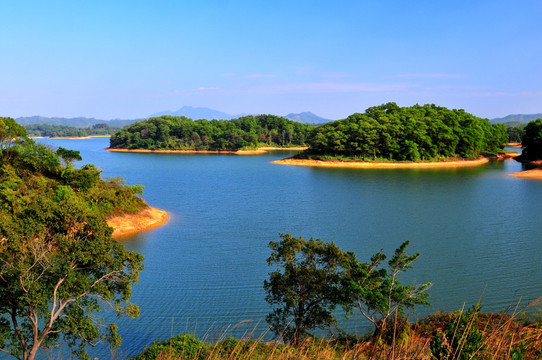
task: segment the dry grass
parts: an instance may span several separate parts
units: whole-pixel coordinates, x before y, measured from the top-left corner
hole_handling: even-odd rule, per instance
[[[153,359],[166,360],[286,360],[294,359],[305,360],[369,360],[444,359],[448,360],[471,359],[513,360],[524,359],[542,359],[542,321],[536,321],[531,317],[529,322],[523,313],[519,314],[516,308],[512,314],[493,314],[475,313],[471,314],[463,309],[453,313],[436,313],[415,324],[404,323],[395,325],[386,339],[353,340],[341,339],[330,340],[310,338],[295,346],[276,342],[266,342],[262,340],[265,334],[256,339],[250,334],[243,340],[228,338],[225,333],[219,341],[212,343],[201,342],[201,346],[195,351],[181,355],[170,346]],[[444,341],[448,345],[455,344],[454,350],[445,357],[434,357],[431,351],[431,340],[435,334],[443,334],[451,323],[456,327],[452,338]],[[483,340],[472,349],[468,350],[471,344],[470,336],[474,333],[480,333]],[[535,300],[536,306],[542,299]],[[462,315],[464,320],[462,325],[460,320]],[[463,326],[461,330],[456,330],[459,326]],[[534,306],[530,303],[526,308]]]

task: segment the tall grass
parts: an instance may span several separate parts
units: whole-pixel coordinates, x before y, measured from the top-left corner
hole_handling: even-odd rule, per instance
[[[135,359],[162,360],[283,360],[291,359],[312,360],[389,360],[418,359],[422,360],[505,359],[515,360],[524,359],[542,359],[542,318],[525,312],[542,303],[542,296],[519,310],[519,301],[510,313],[482,313],[476,306],[469,310],[461,309],[452,313],[438,312],[412,324],[400,316],[382,337],[378,339],[367,337],[360,339],[345,337],[333,339],[326,339],[309,337],[295,346],[274,341],[266,343],[267,332],[256,337],[253,330],[247,330],[241,339],[229,338],[229,333],[244,322],[223,331],[217,341],[211,342],[196,339],[193,334],[181,334],[163,342],[155,342]]]

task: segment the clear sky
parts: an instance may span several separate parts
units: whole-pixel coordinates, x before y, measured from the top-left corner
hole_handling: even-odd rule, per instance
[[[430,103],[451,108],[461,108],[478,116],[491,118],[520,113],[542,113],[542,0],[499,0],[341,1],[297,0],[251,1],[216,0],[212,1],[111,0],[17,1],[0,2],[0,116],[46,116],[112,118],[141,118],[162,110],[176,110],[185,105],[212,108],[232,114],[247,113],[267,113],[282,115],[292,112],[311,111],[325,118],[337,119],[392,100],[401,106]]]

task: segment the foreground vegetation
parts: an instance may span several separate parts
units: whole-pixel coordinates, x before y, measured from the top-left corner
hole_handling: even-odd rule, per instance
[[[502,151],[509,139],[504,124],[490,124],[488,120],[479,118],[462,110],[451,110],[433,105],[417,105],[409,107],[399,107],[394,102],[370,108],[362,114],[356,113],[343,120],[332,122],[316,128],[309,142],[310,149],[297,156],[298,158],[327,159],[333,158],[337,159],[393,161],[417,161],[424,160],[431,161],[452,158],[474,159],[485,153],[493,154]]]
[[[437,313],[413,324],[404,321],[395,323],[392,332],[385,340],[378,342],[367,337],[363,338],[340,337],[332,339],[325,339],[310,337],[298,344],[287,344],[248,338],[242,339],[231,338],[225,334],[221,340],[214,342],[201,341],[191,334],[180,334],[165,341],[156,341],[133,359],[140,360],[178,360],[233,360],[284,360],[289,359],[312,360],[365,360],[412,359],[427,360],[508,359],[513,360],[542,358],[542,321],[517,314],[487,314],[479,312],[477,307],[468,311],[462,309],[452,313]]]
[[[179,117],[165,115],[160,117],[147,119],[128,126],[111,137],[110,148],[139,149],[149,149],[156,150],[160,149],[177,150],[202,150],[233,151],[245,148],[255,148],[261,146],[278,146],[282,147],[297,146],[304,146],[313,128],[309,125],[300,123],[272,115],[247,116],[231,120],[192,120],[183,116]]]
[[[20,359],[31,360],[37,357],[40,349],[54,348],[64,343],[78,358],[86,358],[86,346],[107,339],[113,348],[121,344],[116,325],[102,320],[97,314],[105,306],[120,315],[137,316],[139,311],[136,305],[130,303],[131,287],[142,268],[142,256],[125,248],[111,237],[112,230],[107,224],[106,217],[116,214],[137,211],[147,206],[137,195],[142,192],[142,186],[123,186],[121,178],[105,181],[100,178],[101,172],[91,164],[75,169],[73,162],[81,159],[79,152],[60,148],[55,151],[26,137],[26,129],[10,118],[0,118],[0,352]]]
[[[359,262],[353,253],[340,250],[334,243],[326,243],[320,240],[297,238],[287,234],[280,234],[281,241],[270,243],[271,255],[268,259],[269,266],[277,266],[264,285],[267,295],[266,299],[273,309],[266,319],[275,340],[266,343],[267,333],[256,339],[249,336],[240,340],[225,336],[215,342],[201,341],[191,334],[181,334],[164,341],[156,341],[133,359],[391,359],[433,359],[438,360],[465,359],[534,359],[542,356],[542,321],[519,317],[516,308],[512,314],[483,314],[479,305],[451,313],[436,313],[412,325],[405,314],[405,309],[428,304],[426,291],[430,284],[402,285],[398,278],[400,274],[410,268],[419,256],[406,254],[407,241],[400,246],[385,266],[380,266],[386,257],[381,251],[371,257],[369,262]],[[374,332],[360,339],[338,329],[334,311],[336,306],[342,306],[347,314],[357,311],[374,325]],[[310,333],[315,329],[330,330],[331,337],[319,338]],[[542,297],[526,305],[527,309],[537,306]]]

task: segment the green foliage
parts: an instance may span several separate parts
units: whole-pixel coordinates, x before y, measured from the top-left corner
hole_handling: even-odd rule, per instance
[[[161,355],[164,358],[180,359],[203,360],[207,358],[207,352],[206,345],[198,339],[192,334],[180,334],[165,341],[156,340],[151,345],[147,347],[138,355],[131,360],[150,360],[159,359]]]
[[[82,158],[79,151],[66,149],[61,147],[59,147],[56,152],[57,155],[68,165],[72,164],[75,161],[80,161],[83,159]]]
[[[185,117],[163,116],[149,119],[135,123],[114,134],[110,140],[110,148],[169,149],[204,150],[236,150],[244,148],[254,148],[262,145],[287,146],[304,145],[306,140],[311,134],[313,127],[309,125],[296,122],[272,115],[259,115],[255,116],[247,116],[231,120],[198,120],[194,121]]]
[[[76,137],[99,136],[111,135],[120,130],[120,127],[113,127],[105,124],[94,124],[93,126],[86,128],[62,125],[38,124],[25,125],[29,137]]]
[[[71,165],[61,168],[59,156],[49,148],[27,139],[9,147],[10,158],[3,157],[0,169],[0,270],[0,350],[17,358],[33,359],[39,349],[65,343],[76,358],[87,358],[86,346],[106,338],[114,348],[120,343],[116,325],[101,323],[97,313],[105,306],[121,315],[138,316],[138,307],[129,302],[132,284],[136,282],[142,267],[142,256],[125,248],[111,237],[112,230],[107,224],[105,216],[110,213],[126,211],[147,206],[135,195],[142,189],[100,180],[100,171],[90,164],[76,170]]]
[[[332,313],[336,306],[342,302],[340,265],[344,254],[334,243],[326,243],[320,240],[297,238],[293,237],[289,234],[280,234],[281,242],[270,242],[271,254],[267,261],[270,266],[277,265],[276,270],[270,273],[270,278],[264,282],[264,288],[267,294],[266,301],[273,307],[273,311],[266,317],[266,321],[270,324],[271,330],[279,337],[288,342],[297,343],[308,334],[308,330],[317,328],[326,329],[336,325],[336,319]]]
[[[10,147],[15,144],[22,139],[26,139],[27,135],[26,129],[22,126],[16,123],[14,119],[7,117],[8,118],[0,117],[0,160],[9,160],[11,156],[9,155],[11,154]]]
[[[521,143],[525,134],[525,126],[518,126],[516,127],[507,127],[507,131],[509,139],[509,142],[512,142]]]
[[[488,120],[479,118],[462,110],[451,110],[433,105],[417,105],[409,107],[399,107],[394,102],[370,108],[363,114],[356,113],[343,120],[328,123],[317,128],[308,143],[311,148],[299,156],[317,158],[324,155],[336,157],[343,156],[350,159],[373,160],[379,158],[400,161],[438,160],[452,157],[475,158],[485,153],[494,153],[502,150],[508,139],[505,126],[501,124],[491,125]]]
[[[438,329],[430,340],[430,347],[432,355],[432,359],[437,360],[460,360],[477,359],[484,346],[484,339],[478,327],[478,316],[480,312],[480,305],[473,306],[467,313],[461,312],[452,317],[444,333]]]
[[[381,251],[372,256],[370,263],[362,263],[357,260],[355,254],[347,252],[343,265],[346,271],[343,280],[345,291],[351,300],[345,310],[356,309],[375,326],[374,338],[383,338],[390,329],[390,319],[398,320],[406,308],[412,308],[416,305],[429,305],[427,299],[429,295],[425,292],[432,284],[428,283],[417,285],[402,285],[397,278],[399,274],[411,268],[413,263],[417,260],[420,254],[408,255],[405,251],[410,241],[406,241],[396,250],[393,257],[389,260],[387,268],[378,268],[387,257]]]
[[[533,160],[542,159],[542,119],[538,119],[528,123],[525,128],[525,134],[522,140],[522,145],[523,149],[521,157],[527,160]]]

